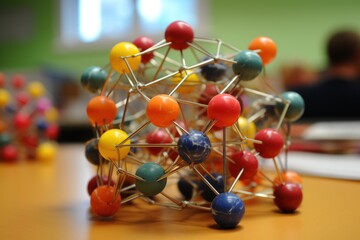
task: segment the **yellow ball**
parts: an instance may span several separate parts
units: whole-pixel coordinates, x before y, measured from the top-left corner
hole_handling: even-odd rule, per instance
[[[53,123],[57,121],[59,116],[58,110],[54,107],[50,107],[50,108],[46,110],[44,114],[45,116],[45,118],[48,122]]]
[[[36,150],[36,159],[43,162],[48,162],[54,159],[57,152],[57,147],[56,143],[50,142],[44,142],[39,145]]]
[[[200,85],[201,82],[200,79],[197,74],[193,73],[190,73],[189,75],[177,90],[177,92],[181,93],[182,94],[187,94],[195,91],[196,86]],[[181,73],[179,73],[173,76],[172,81],[173,83],[177,85],[186,75],[185,71]]]
[[[8,91],[4,89],[0,89],[0,107],[6,107],[10,101],[10,95]]]
[[[35,81],[36,82],[32,82],[28,85],[27,89],[30,96],[34,98],[38,98],[44,95],[45,89],[42,83]]]
[[[118,159],[122,159],[126,157],[130,150],[130,146],[126,146],[122,147],[121,146],[117,147],[115,146],[123,142],[128,136],[125,132],[119,129],[110,129],[101,135],[101,136],[98,143],[98,148],[100,153],[106,160],[113,161],[117,161]],[[130,139],[128,139],[122,144],[126,144],[126,145],[130,144]]]
[[[250,122],[245,118],[240,116],[236,124],[240,129],[242,134],[248,138],[254,139],[256,134],[256,127],[254,123],[255,122]],[[252,148],[253,146],[253,142],[249,141],[248,140],[247,145]]]
[[[136,57],[131,57],[131,55],[137,54],[140,52],[138,48],[133,44],[129,42],[120,42],[113,47],[110,52],[110,63],[112,67],[116,71],[121,74],[126,73],[130,73],[130,70],[127,65],[124,59],[122,58],[126,57],[126,59],[131,69],[131,70],[135,71],[137,69],[141,62],[141,55],[140,55]]]

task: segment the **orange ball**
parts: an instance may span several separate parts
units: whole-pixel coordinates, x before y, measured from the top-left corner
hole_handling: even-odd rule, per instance
[[[179,104],[178,103],[175,98],[165,94],[159,94],[161,95],[157,95],[151,99],[148,103],[146,110],[147,115],[152,124],[153,124],[158,127],[162,127],[164,128],[170,126],[178,117],[180,110]]]
[[[250,50],[260,50],[260,52],[258,52],[258,54],[261,58],[264,65],[269,63],[275,58],[277,51],[276,43],[271,39],[267,37],[259,37],[252,40],[248,48]]]
[[[281,175],[284,182],[287,182],[299,184],[301,187],[302,185],[302,180],[298,173],[297,173],[293,171],[285,171],[287,172],[282,172]],[[277,177],[275,177],[273,181],[275,186],[281,184],[281,181],[278,175]]]
[[[104,185],[98,187],[92,192],[90,200],[90,203],[92,211],[97,215],[101,217],[110,217],[116,214],[116,213],[120,207],[120,204],[121,198],[118,194],[114,201],[115,192],[115,188],[112,186]]]
[[[96,124],[100,126],[102,125],[111,123],[115,118],[117,113],[117,109],[115,104],[112,100],[105,96],[96,96],[90,100],[87,106],[87,114],[90,121],[94,124]]]

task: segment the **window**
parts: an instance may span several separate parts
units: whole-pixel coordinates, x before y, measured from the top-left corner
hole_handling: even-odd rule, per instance
[[[61,46],[68,48],[80,48],[86,46],[102,45],[107,46],[119,41],[131,41],[140,35],[144,35],[152,38],[156,41],[163,39],[163,35],[166,28],[170,23],[176,20],[182,20],[193,26],[195,32],[195,36],[205,36],[208,31],[208,26],[207,22],[208,16],[207,0],[105,0],[60,0],[60,38]]]

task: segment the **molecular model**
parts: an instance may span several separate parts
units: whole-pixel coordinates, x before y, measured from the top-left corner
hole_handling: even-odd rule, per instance
[[[287,170],[287,154],[290,141],[290,124],[300,118],[304,110],[304,103],[302,97],[292,91],[277,95],[266,93],[245,85],[262,74],[264,66],[272,61],[276,54],[276,45],[270,38],[260,37],[253,40],[247,50],[241,50],[218,39],[195,37],[192,27],[182,21],[175,21],[166,28],[165,39],[155,43],[151,38],[141,36],[132,42],[120,42],[110,50],[110,64],[105,67],[91,67],[85,70],[81,77],[82,86],[96,95],[87,104],[87,115],[97,135],[85,144],[85,154],[88,161],[97,167],[97,173],[89,182],[88,187],[92,212],[99,217],[113,217],[121,206],[128,202],[138,199],[150,204],[181,210],[185,208],[192,208],[209,211],[216,223],[222,228],[234,228],[239,224],[245,212],[244,200],[255,198],[271,199],[282,212],[294,212],[302,202],[302,191],[301,180],[298,174]],[[263,163],[269,161],[273,164],[276,177],[273,181],[262,169]],[[271,189],[262,187],[262,180],[271,182]],[[174,194],[173,185],[181,194]]]
[[[36,81],[27,83],[26,77],[20,74],[16,74],[7,80],[6,74],[0,73],[0,162],[18,162],[22,160],[37,160],[43,162],[47,162],[53,159],[56,152],[56,146],[55,141],[59,133],[59,128],[57,123],[58,113],[57,109],[53,105],[51,99],[47,96],[46,90],[43,84]]]

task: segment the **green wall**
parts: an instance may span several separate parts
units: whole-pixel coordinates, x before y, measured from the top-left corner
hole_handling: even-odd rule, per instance
[[[324,64],[323,47],[326,37],[332,30],[345,26],[351,26],[360,31],[360,0],[317,0],[288,1],[278,0],[267,1],[263,0],[254,1],[232,0],[210,0],[210,12],[211,36],[219,38],[240,48],[246,48],[250,41],[255,37],[264,35],[273,38],[278,44],[278,57],[269,67],[271,72],[286,61],[299,60],[306,62],[316,67],[320,67]],[[34,13],[35,28],[31,37],[24,41],[0,41],[0,71],[29,69],[44,65],[54,66],[60,69],[68,70],[78,74],[89,65],[103,65],[107,63],[109,49],[93,49],[89,52],[63,52],[56,48],[56,40],[58,29],[58,1],[31,0],[1,0],[0,9],[5,9],[24,5],[33,9]],[[17,27],[10,24],[8,27]]]

